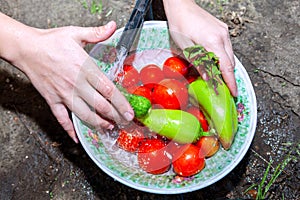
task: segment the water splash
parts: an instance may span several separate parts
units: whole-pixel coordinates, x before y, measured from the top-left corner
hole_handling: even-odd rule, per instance
[[[116,59],[114,63],[114,64],[109,72],[108,72],[107,76],[111,81],[115,80],[117,76],[118,76],[119,79],[122,79],[118,81],[121,82],[122,82],[123,76],[119,76],[117,75],[122,74],[123,74],[123,64],[127,56],[128,52],[128,51],[125,47],[121,46],[118,48],[117,49],[117,54]]]
[[[117,84],[121,84],[123,80],[124,76],[123,67],[124,62],[128,54],[128,50],[124,47],[122,46],[118,46],[117,49],[117,53],[115,61],[113,65],[109,71],[106,75],[111,81],[115,81],[117,78]],[[120,127],[120,125],[116,125],[113,130],[106,130],[104,131],[106,135],[110,135],[112,137],[116,139],[118,135],[118,131]]]

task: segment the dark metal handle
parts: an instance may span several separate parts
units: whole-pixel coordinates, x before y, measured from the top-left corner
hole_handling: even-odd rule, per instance
[[[136,3],[129,20],[124,29],[116,48],[119,50],[123,47],[124,48],[128,51],[129,51],[135,39],[143,24],[145,16],[150,7],[152,0],[138,0]]]

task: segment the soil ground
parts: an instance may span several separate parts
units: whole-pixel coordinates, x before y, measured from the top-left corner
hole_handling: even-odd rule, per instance
[[[99,169],[88,156],[80,145],[75,145],[58,124],[49,109],[47,104],[22,73],[0,59],[0,191],[0,199],[151,199],[239,199],[252,198],[253,190],[249,193],[244,193],[246,189],[254,183],[259,183],[269,162],[273,161],[271,172],[281,163],[290,151],[293,158],[269,190],[268,199],[300,199],[300,167],[299,160],[300,118],[300,56],[300,18],[299,14],[300,4],[299,0],[289,0],[285,1],[275,0],[215,1],[199,0],[200,5],[229,25],[232,38],[233,47],[236,55],[244,65],[250,77],[255,90],[258,106],[258,122],[255,137],[247,154],[237,167],[223,179],[204,189],[180,195],[158,195],[141,192],[123,185],[115,181]],[[92,14],[89,7],[91,1],[75,0],[0,0],[0,11],[28,25],[41,28],[50,28],[68,25],[89,26],[96,26],[112,20],[116,21],[119,27],[124,26],[131,12],[134,0],[117,1],[119,0],[103,1],[102,13]],[[88,8],[81,2],[88,2]]]

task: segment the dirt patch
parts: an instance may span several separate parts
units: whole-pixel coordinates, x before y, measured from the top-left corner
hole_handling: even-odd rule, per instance
[[[300,123],[299,98],[300,94],[299,49],[299,1],[294,0],[284,1],[258,1],[254,0],[238,1],[219,1],[199,0],[198,3],[229,25],[234,49],[237,56],[246,68],[254,86],[258,104],[258,123],[255,137],[250,149],[240,164],[229,174],[221,180],[205,189],[181,195],[155,195],[134,190],[115,181],[99,169],[91,160],[80,145],[75,145],[58,124],[49,109],[46,103],[21,72],[14,69],[4,61],[0,61],[0,94],[0,120],[0,178],[0,199],[223,199],[228,198],[232,199],[251,198],[250,194],[244,194],[245,190],[254,183],[259,183],[269,162],[273,160],[271,172],[276,168],[277,164],[282,162],[289,151],[296,158],[290,161],[284,171],[270,189],[268,199],[300,199],[299,188],[300,171],[299,156]],[[103,1],[103,9],[102,13],[91,14],[91,10],[80,1],[42,0],[38,1],[28,0],[16,0],[12,1],[0,0],[1,11],[25,23],[36,27],[45,28],[68,25],[91,26],[102,24],[115,19],[119,27],[124,25],[130,14],[134,0],[121,1]],[[160,7],[157,17],[164,18]]]

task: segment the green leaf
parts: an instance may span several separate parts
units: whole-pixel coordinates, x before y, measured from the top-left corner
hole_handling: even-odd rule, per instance
[[[204,67],[204,69],[209,77],[209,81],[212,86],[217,94],[218,94],[217,90],[218,84],[223,84],[223,81],[221,76],[221,72],[219,69],[219,60],[217,56],[212,52],[210,52],[206,51],[204,47],[200,45],[196,45],[191,47],[186,48],[183,50],[183,54],[188,61],[195,67]]]

